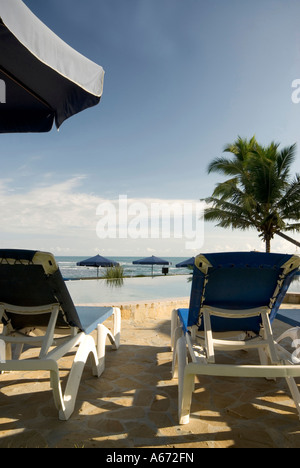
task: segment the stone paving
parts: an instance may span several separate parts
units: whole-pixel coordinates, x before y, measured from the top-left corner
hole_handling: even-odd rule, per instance
[[[73,448],[77,447],[94,448],[240,448],[283,448],[300,448],[300,421],[284,380],[275,382],[262,379],[245,379],[202,377],[196,384],[192,405],[190,423],[184,426],[177,425],[177,381],[171,379],[170,320],[166,319],[157,320],[149,319],[142,323],[125,318],[122,322],[121,348],[115,352],[107,345],[106,368],[100,380],[91,375],[89,364],[85,367],[77,399],[75,411],[68,421],[59,421],[57,412],[54,406],[47,373],[34,373],[35,380],[30,379],[34,376],[23,373],[7,373],[0,376],[0,448],[26,447],[31,448]],[[67,357],[61,360],[63,382],[72,358]],[[275,320],[274,331],[275,336],[288,327]],[[241,362],[254,356],[237,351],[234,356]]]

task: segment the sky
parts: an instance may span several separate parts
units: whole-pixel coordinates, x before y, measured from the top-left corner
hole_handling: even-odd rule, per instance
[[[68,119],[57,132],[55,126],[50,133],[34,134],[1,134],[0,202],[2,215],[0,238],[2,248],[24,248],[50,251],[56,255],[92,256],[97,253],[107,256],[192,256],[199,252],[264,249],[255,230],[243,232],[217,228],[214,224],[199,222],[200,199],[210,196],[216,184],[221,181],[220,175],[207,173],[208,164],[213,159],[222,155],[225,145],[234,142],[238,136],[249,138],[255,135],[260,144],[280,143],[280,148],[297,143],[297,158],[292,168],[293,174],[300,173],[300,102],[293,102],[292,96],[300,97],[292,85],[300,76],[300,0],[160,0],[23,0],[33,13],[69,45],[105,69],[104,89],[100,104]],[[297,252],[294,246],[277,237],[271,244],[272,251]],[[161,211],[160,223],[165,229],[157,229],[157,206]]]

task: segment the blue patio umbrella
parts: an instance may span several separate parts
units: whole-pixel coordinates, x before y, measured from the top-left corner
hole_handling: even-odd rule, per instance
[[[104,257],[99,255],[77,262],[77,266],[86,266],[97,267],[97,277],[98,275],[98,271],[99,267],[108,267],[117,266],[120,264],[119,263],[113,260]]]
[[[152,265],[152,277],[153,275],[153,266],[156,265],[169,265],[170,263],[170,262],[166,260],[155,256],[150,256],[152,257],[148,257],[133,261],[132,263],[134,264],[147,265]]]
[[[188,259],[181,262],[177,264],[176,263],[176,268],[178,268],[192,266],[194,265],[195,257],[192,257]]]

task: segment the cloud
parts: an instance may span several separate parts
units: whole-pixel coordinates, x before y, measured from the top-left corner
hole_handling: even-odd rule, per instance
[[[95,229],[95,210],[97,205],[101,202],[101,198],[83,192],[78,189],[82,181],[82,177],[75,177],[60,183],[49,185],[38,184],[25,192],[18,192],[10,191],[9,186],[9,181],[0,181],[0,204],[2,224],[1,232],[21,233],[48,234],[51,232],[67,235],[70,230]]]
[[[49,178],[44,178],[29,189],[20,191],[14,188],[14,180],[0,179],[0,204],[1,220],[0,241],[2,247],[39,249],[48,250],[59,255],[92,255],[94,251],[118,256],[145,256],[147,252],[160,255],[177,256],[194,255],[199,252],[246,250],[264,250],[264,246],[261,242],[255,230],[243,232],[217,228],[210,223],[200,224],[198,216],[199,212],[197,202],[193,200],[152,199],[135,199],[122,195],[112,200],[86,192],[85,176],[76,176],[58,183],[44,182]],[[278,237],[273,240],[271,247],[273,252],[286,252],[295,253],[296,247]]]
[[[33,248],[49,250],[56,252],[71,252],[75,255],[79,255],[83,252],[100,250],[115,251],[116,255],[120,255],[119,248],[126,255],[134,255],[140,246],[141,250],[149,249],[156,252],[161,248],[176,251],[182,239],[181,245],[187,240],[193,242],[196,236],[195,230],[190,221],[193,211],[197,206],[197,202],[186,200],[134,199],[121,195],[117,199],[111,200],[86,192],[85,177],[79,176],[70,178],[59,183],[51,183],[45,178],[26,190],[14,189],[14,180],[0,179],[0,205],[2,225],[0,233],[1,245],[13,247],[12,241],[20,248]],[[116,236],[104,235],[99,229],[106,229],[105,212],[106,207],[113,210],[116,232]],[[185,213],[184,224],[180,225],[183,213]],[[152,209],[158,210],[153,213]]]

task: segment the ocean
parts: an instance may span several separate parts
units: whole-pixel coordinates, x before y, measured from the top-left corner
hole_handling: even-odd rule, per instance
[[[79,279],[97,277],[97,268],[93,267],[77,266],[77,262],[82,261],[88,257],[66,256],[56,256],[56,260],[58,263],[63,276],[66,279]],[[152,265],[133,265],[132,262],[139,259],[141,257],[109,257],[110,259],[118,262],[124,269],[124,276],[129,277],[134,277],[142,275],[148,276],[152,276]],[[188,268],[176,268],[176,264],[181,262],[187,259],[180,257],[162,257],[171,263],[167,266],[169,275],[188,274],[191,272]],[[162,265],[153,265],[153,275],[162,275]],[[100,278],[105,270],[104,268],[99,268],[98,273]]]

